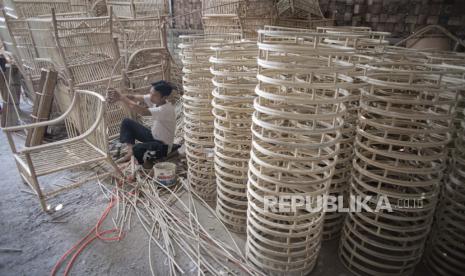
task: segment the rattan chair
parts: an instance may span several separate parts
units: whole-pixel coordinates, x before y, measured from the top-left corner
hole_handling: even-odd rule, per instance
[[[129,19],[113,17],[113,34],[118,40],[118,45],[121,56],[124,56],[125,65],[127,65],[129,58],[140,49],[154,48],[156,52],[161,47],[165,47],[166,31],[161,19],[158,17],[154,17],[138,19]],[[143,53],[149,53],[146,49]],[[140,53],[138,53],[139,57]]]
[[[102,17],[60,18],[53,15],[52,20],[55,38],[60,55],[63,59],[65,79],[69,81],[68,85],[72,90],[79,89],[94,91],[102,95],[106,95],[108,88],[119,88],[122,86],[120,73],[122,68],[118,47],[113,37],[112,28],[112,16]],[[119,103],[107,104],[106,117],[110,139],[119,136],[120,125],[122,120],[130,115],[127,109]]]
[[[229,14],[237,14],[238,9],[240,1],[232,0],[202,0],[202,16],[208,15]]]
[[[3,20],[0,24],[0,38],[3,44],[6,54],[12,58],[18,66],[23,78],[25,90],[30,98],[34,98],[34,85],[37,85],[40,78],[40,72],[41,68],[50,68],[45,62],[39,62],[37,59],[37,53],[35,49],[34,41],[32,39],[31,34],[25,19],[15,19],[9,15],[6,10],[2,9]]]
[[[152,82],[156,80],[167,79],[169,75],[169,68],[167,55],[168,54],[165,48],[147,48],[145,49],[141,49],[135,52],[129,57],[127,66],[126,67],[126,76],[129,82],[129,87],[132,94],[144,94],[148,93]]]
[[[3,130],[6,134],[20,174],[22,178],[34,191],[38,197],[43,210],[47,211],[46,199],[57,195],[61,192],[78,187],[87,182],[104,176],[113,172],[113,169],[102,174],[91,176],[68,185],[52,190],[44,190],[39,181],[39,177],[88,164],[105,161],[117,172],[121,175],[121,172],[108,153],[108,137],[105,122],[105,118],[106,102],[104,97],[94,92],[83,90],[76,90],[69,108],[59,117],[55,119],[27,125],[4,128]],[[18,149],[12,135],[14,131],[31,130],[35,128],[52,125],[71,120],[74,122],[78,121],[80,131],[76,136],[50,143],[31,147],[25,147]],[[74,116],[78,118],[70,118]]]
[[[113,13],[118,17],[123,18],[137,18],[152,17],[156,15],[162,15],[167,13],[167,4],[165,0],[106,0],[108,10],[112,9]]]
[[[241,28],[240,19],[237,15],[233,14],[222,14],[224,15],[218,14],[220,15],[206,15],[202,17],[202,22],[205,34],[218,34],[225,33],[234,34],[232,33],[241,34],[243,29]]]
[[[141,95],[146,94],[150,91],[151,83],[157,80],[168,80],[169,73],[169,69],[166,48],[147,48],[138,50],[129,57],[125,72],[126,82],[128,87],[128,91],[130,94]],[[139,114],[132,114],[135,118],[143,124],[148,126],[151,125],[152,116],[143,116]]]
[[[69,12],[74,11],[70,0],[43,0],[39,1],[35,0],[11,0],[7,5],[7,6],[11,5],[11,8],[15,11],[17,17],[21,19],[25,19],[41,15],[50,14],[53,8],[57,13]],[[82,2],[78,0],[74,2]]]

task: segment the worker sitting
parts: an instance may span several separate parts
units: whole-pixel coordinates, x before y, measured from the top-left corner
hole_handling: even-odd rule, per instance
[[[138,163],[145,167],[153,165],[153,160],[162,158],[178,148],[178,145],[173,145],[176,123],[175,108],[167,99],[172,91],[172,86],[164,80],[152,83],[149,95],[125,95],[116,90],[109,91],[108,96],[110,102],[122,101],[130,110],[142,115],[151,115],[153,120],[151,130],[143,125],[131,119],[127,118],[122,121],[120,132],[120,143],[126,143],[128,147],[128,153],[116,162],[120,163],[130,161],[132,154],[137,159]],[[135,144],[136,140],[142,143]],[[146,107],[140,103],[144,103],[148,106]]]

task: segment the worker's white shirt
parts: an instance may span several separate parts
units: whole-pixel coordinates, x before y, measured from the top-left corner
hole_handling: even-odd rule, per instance
[[[148,107],[153,119],[151,131],[152,131],[153,138],[162,141],[166,144],[169,145],[173,143],[175,134],[176,120],[175,109],[173,105],[169,102],[157,107],[150,100],[150,95],[144,95],[144,100]]]

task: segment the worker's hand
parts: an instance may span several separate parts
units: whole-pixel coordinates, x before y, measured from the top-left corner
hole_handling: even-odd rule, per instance
[[[107,100],[111,103],[113,103],[119,101],[121,98],[121,94],[118,90],[114,89],[109,89],[107,95]]]

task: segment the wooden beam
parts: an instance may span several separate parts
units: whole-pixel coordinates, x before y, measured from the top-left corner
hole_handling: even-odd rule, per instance
[[[9,68],[8,68],[0,74],[0,90],[2,101],[2,113],[0,125],[1,127],[5,127],[7,115],[7,109],[6,111],[7,102],[9,98],[8,93],[8,88],[7,86],[8,82]]]
[[[40,122],[49,120],[50,113],[51,113],[55,87],[56,85],[58,74],[55,70],[48,70],[42,69],[40,84],[41,82],[41,87],[40,91],[36,93],[36,102],[34,106],[35,115],[34,122]],[[26,146],[34,146],[42,144],[45,132],[46,132],[46,126],[44,127],[34,128],[29,131],[26,141]]]
[[[2,114],[0,123],[1,127],[5,127],[18,125],[19,117],[19,113],[18,115],[19,108],[21,87],[20,82],[21,75],[18,68],[14,65],[9,65],[6,71],[1,74],[0,79],[0,85],[1,95],[3,100],[2,109]]]
[[[34,91],[35,97],[35,99],[33,103],[33,109],[31,115],[30,115],[33,121],[34,122],[38,122],[38,112],[42,93],[43,87],[44,87],[47,75],[47,71],[42,69],[41,72],[41,76],[39,82],[39,86],[37,87],[37,91]],[[30,146],[31,144],[30,143],[33,135],[34,129],[31,129],[27,131],[27,135],[25,144],[26,146]]]

